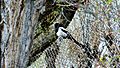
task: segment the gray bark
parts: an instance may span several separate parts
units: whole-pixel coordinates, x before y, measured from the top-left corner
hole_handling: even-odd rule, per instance
[[[0,38],[1,40],[1,47],[0,45],[2,53],[1,54],[1,68],[26,68],[28,63],[30,53],[30,49],[32,45],[33,39],[33,35],[36,24],[38,21],[39,16],[39,12],[43,12],[42,11],[37,11],[42,9],[41,8],[43,5],[45,1],[41,1],[43,0],[36,2],[39,4],[35,5],[37,4],[34,5],[34,1],[28,0],[13,1],[9,0],[7,0],[3,1],[5,0],[2,1],[1,10],[2,21],[1,23],[4,24],[4,27],[2,31],[0,29],[0,32],[2,32],[2,37]],[[1,27],[1,24],[0,25]]]
[[[24,18],[23,21],[23,25],[21,33],[20,41],[19,48],[19,52],[18,65],[17,63],[18,66],[16,67],[22,68],[26,68],[27,66],[28,61],[29,57],[30,49],[32,45],[33,35],[34,28],[35,24],[36,23],[32,22],[32,16],[33,10],[32,12],[33,8],[33,2],[30,0],[26,0],[25,4],[26,2],[25,10],[25,14],[23,18]]]

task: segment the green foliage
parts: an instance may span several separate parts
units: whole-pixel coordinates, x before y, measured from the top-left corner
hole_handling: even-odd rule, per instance
[[[112,0],[106,0],[106,4],[111,4],[112,2]]]
[[[114,20],[115,22],[119,22],[120,20],[120,18],[115,18]]]
[[[108,59],[110,60],[106,60],[106,57],[108,56],[104,56],[99,59],[101,63],[102,61],[102,64],[109,64],[109,63],[113,64],[118,61],[119,63],[120,58],[119,54],[118,56],[114,56],[110,58]]]
[[[103,63],[105,62],[105,57],[101,57],[99,60]]]
[[[60,0],[56,0],[57,3],[60,3],[62,1]]]

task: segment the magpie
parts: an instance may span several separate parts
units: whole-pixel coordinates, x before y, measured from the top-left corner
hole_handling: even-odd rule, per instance
[[[64,28],[62,24],[56,23],[55,26],[55,32],[58,37],[62,37],[64,39],[69,38],[67,39],[72,39],[69,37],[71,37],[70,33]]]
[[[91,50],[88,44],[85,45],[80,43],[74,39],[70,33],[64,28],[62,24],[56,23],[55,26],[55,32],[58,37],[61,38],[62,37],[64,39],[68,38],[69,39],[75,42],[76,44],[84,49],[86,54],[89,56],[87,57],[93,58],[92,53],[91,55]],[[62,39],[60,39],[60,40],[61,40]]]
[[[82,46],[84,49],[84,45],[75,40],[69,32],[64,28],[62,24],[56,23],[55,24],[55,32],[58,37],[63,37],[63,39],[66,39],[67,38],[74,41],[77,45]]]
[[[75,40],[69,32],[64,28],[62,24],[56,23],[55,26],[55,32],[58,37],[63,37],[63,39],[66,39],[67,38],[74,41],[77,45],[82,46],[84,49],[84,45]]]

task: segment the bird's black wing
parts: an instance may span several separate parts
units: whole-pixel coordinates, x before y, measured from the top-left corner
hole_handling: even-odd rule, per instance
[[[73,38],[69,32],[63,29],[60,29],[67,34],[67,38],[72,40],[72,38]]]
[[[67,34],[68,31],[67,31],[63,29],[60,29]]]

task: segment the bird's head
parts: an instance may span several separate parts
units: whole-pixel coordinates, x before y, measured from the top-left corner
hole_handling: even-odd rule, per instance
[[[55,23],[55,32],[57,32],[59,27],[59,23]]]
[[[62,24],[56,23],[55,24],[55,32],[57,32],[59,28],[59,27],[63,27]]]

